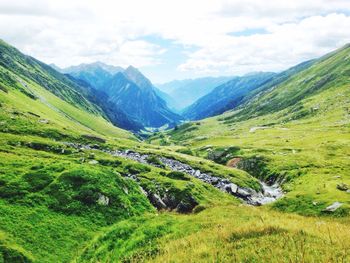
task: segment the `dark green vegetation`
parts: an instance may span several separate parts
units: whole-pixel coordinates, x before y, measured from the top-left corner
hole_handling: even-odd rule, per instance
[[[344,48],[330,55],[273,77],[275,89],[259,88],[247,96],[252,98],[238,109],[213,118],[176,126],[172,131],[156,134],[147,143],[138,141],[135,136],[112,125],[104,109],[90,95],[80,91],[83,84],[59,73],[32,58],[23,55],[5,43],[1,43],[0,92],[0,262],[249,262],[349,262],[349,195],[347,191],[350,185],[349,162],[350,127],[349,48]],[[281,182],[286,193],[285,197],[270,205],[255,207],[245,205],[234,197],[185,173],[172,171],[163,164],[161,157],[173,158],[214,176],[224,178],[242,187],[249,187],[258,191],[261,187],[256,178]],[[128,149],[148,154],[148,165],[111,155],[109,150]],[[323,210],[336,200],[343,205],[334,212]],[[166,198],[168,206],[163,208],[158,197]],[[237,169],[224,166],[227,162]]]

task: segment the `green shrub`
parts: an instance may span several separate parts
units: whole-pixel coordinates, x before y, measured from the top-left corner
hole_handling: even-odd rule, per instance
[[[160,167],[165,168],[165,165],[161,162],[157,156],[153,155],[150,155],[146,158],[147,162]]]
[[[147,166],[142,164],[136,163],[134,164],[129,164],[125,166],[125,169],[128,173],[133,174],[137,174],[150,172],[152,170]]]
[[[102,159],[98,159],[98,162],[102,165],[106,166],[117,167],[121,165],[122,163],[122,162],[118,160]]]
[[[190,180],[189,176],[182,172],[174,171],[170,172],[167,175],[167,177],[172,178],[170,179],[183,180],[187,181]]]
[[[30,191],[39,191],[43,189],[51,183],[54,179],[54,177],[50,174],[44,171],[37,171],[35,172],[31,172],[24,175],[23,178],[30,186]]]
[[[196,214],[201,212],[205,210],[207,208],[203,205],[198,205],[193,209],[193,213],[195,213]]]

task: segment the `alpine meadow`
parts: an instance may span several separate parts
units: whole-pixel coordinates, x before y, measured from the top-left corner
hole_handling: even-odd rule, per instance
[[[275,0],[166,1],[52,0],[0,1],[0,263],[115,262],[294,262],[350,262],[350,2],[346,0],[279,1]]]

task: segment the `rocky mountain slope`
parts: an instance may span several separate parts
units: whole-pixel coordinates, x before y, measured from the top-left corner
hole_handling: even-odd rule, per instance
[[[69,74],[74,77],[78,79],[83,80],[88,83],[92,86],[98,89],[102,88],[105,82],[111,78],[115,74],[125,70],[121,67],[117,67],[105,64],[101,62],[96,62],[94,63],[86,64],[82,64],[75,66],[67,67],[69,68],[60,69],[60,72],[67,74]]]
[[[165,98],[139,70],[131,66],[124,70],[120,68],[110,66],[112,70],[107,70],[107,64],[103,67],[99,64],[92,64],[88,65],[79,66],[78,69],[74,68],[70,68],[63,70],[78,79],[83,80],[107,96],[102,96],[102,100],[108,103],[112,107],[116,108],[125,113],[129,121],[133,121],[139,123],[139,125],[132,125],[132,131],[138,126],[158,128],[165,125],[172,126],[179,122],[182,118],[178,115],[170,110],[161,96]],[[94,95],[100,97],[100,92]]]
[[[256,73],[241,77],[235,77],[231,80],[215,88],[209,93],[199,99],[191,105],[185,109],[182,114],[186,118],[192,120],[196,120],[205,118],[220,114],[228,110],[236,107],[241,104],[244,99],[244,97],[267,82],[271,80],[275,73]]]
[[[179,111],[189,106],[197,100],[212,91],[216,87],[232,79],[234,77],[227,76],[223,77],[208,77],[192,79],[178,80],[156,85],[159,89],[169,95],[173,99],[168,106],[171,106]]]

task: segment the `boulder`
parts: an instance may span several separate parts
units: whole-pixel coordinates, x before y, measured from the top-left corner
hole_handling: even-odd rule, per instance
[[[182,213],[188,213],[192,212],[193,208],[198,205],[198,203],[192,196],[188,198],[184,200],[183,200],[177,205],[176,210],[177,212]]]
[[[89,161],[89,164],[95,165],[99,163],[97,160],[93,160]]]
[[[232,183],[228,185],[226,185],[226,190],[231,193],[233,194],[237,193],[238,189],[238,186],[236,184]]]
[[[102,194],[99,194],[99,196],[97,202],[99,205],[107,206],[109,203],[109,197],[106,196]]]
[[[347,184],[343,183],[339,184],[337,184],[337,189],[342,191],[346,191],[349,190],[349,186]]]
[[[39,122],[44,124],[48,124],[49,122],[49,120],[45,119],[40,119]]]
[[[160,195],[155,194],[151,194],[149,198],[150,198],[151,203],[158,209],[166,209],[167,207],[166,205],[159,196]]]
[[[238,195],[244,198],[249,197],[251,194],[246,190],[242,188],[238,188],[236,192]]]
[[[335,211],[343,205],[342,203],[338,202],[334,202],[333,204],[327,207],[322,211],[327,212],[333,212]]]

